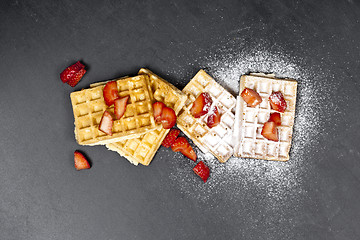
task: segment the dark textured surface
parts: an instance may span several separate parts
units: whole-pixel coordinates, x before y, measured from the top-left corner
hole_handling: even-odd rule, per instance
[[[152,1],[0,1],[0,110],[0,239],[28,240],[43,239],[179,239],[360,239],[360,146],[360,107],[360,58],[360,5],[358,1],[214,1],[174,1]],[[101,146],[85,147],[76,144],[73,131],[73,118],[69,96],[73,89],[60,81],[59,74],[65,67],[80,59],[88,66],[88,71],[75,90],[87,87],[93,82],[136,73],[139,68],[145,66],[167,79],[181,89],[200,67],[206,67],[208,56],[224,46],[230,49],[248,49],[261,45],[283,51],[302,62],[302,68],[319,68],[333,78],[313,78],[332,91],[322,103],[330,106],[324,115],[322,129],[317,134],[318,139],[303,158],[307,163],[300,183],[303,194],[295,190],[273,208],[264,208],[265,199],[262,190],[273,186],[263,186],[255,191],[250,186],[249,178],[242,179],[241,197],[229,199],[218,189],[203,191],[205,199],[199,200],[199,194],[194,187],[183,191],[173,177],[177,172],[171,161],[188,162],[180,156],[161,148],[150,167],[134,167],[114,153]],[[93,162],[91,170],[76,172],[73,166],[73,153],[75,149],[83,150]],[[194,184],[202,184],[192,174],[189,166],[189,176],[195,180]],[[328,87],[336,82],[336,87]]]

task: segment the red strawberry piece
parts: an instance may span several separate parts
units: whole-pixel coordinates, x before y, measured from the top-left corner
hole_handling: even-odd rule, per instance
[[[175,141],[180,132],[180,130],[176,129],[171,129],[170,131],[165,138],[162,143],[162,147],[163,146],[167,148],[169,148]]]
[[[161,115],[164,107],[165,107],[167,106],[163,103],[161,102],[155,102],[153,105],[153,112],[154,118],[156,123],[160,123],[161,121]]]
[[[194,150],[193,149],[189,143],[189,146],[187,148],[183,149],[180,151],[183,155],[192,160],[195,162],[196,162],[197,156]]]
[[[60,77],[63,83],[65,83],[69,81],[74,77],[76,73],[80,72],[81,70],[85,68],[85,66],[81,63],[79,61],[74,64],[68,67],[62,72],[61,71]]]
[[[75,151],[74,154],[74,163],[76,170],[90,169],[90,165],[88,161],[82,153],[78,151]]]
[[[112,117],[110,113],[106,111],[104,111],[102,118],[99,125],[99,130],[111,136],[112,135],[112,131],[113,121]]]
[[[267,121],[272,122],[274,122],[276,126],[280,126],[281,124],[281,117],[280,113],[276,112],[275,113],[271,113],[270,116],[269,120]]]
[[[177,118],[174,110],[170,108],[166,107],[165,106],[162,110],[161,117],[161,122],[164,129],[169,129],[171,128],[175,125],[176,121]]]
[[[255,91],[251,89],[247,88],[246,88],[242,91],[241,96],[245,102],[246,102],[249,107],[254,107],[261,103],[262,101],[261,96]]]
[[[278,132],[276,126],[277,125],[273,122],[266,122],[263,127],[261,134],[262,135],[267,139],[273,141],[278,141]]]
[[[116,81],[111,81],[106,84],[103,90],[103,95],[105,102],[107,106],[111,106],[117,98],[119,98],[117,85]]]
[[[74,74],[74,76],[66,83],[72,87],[75,87],[77,84],[81,79],[86,72],[86,70],[85,69],[81,69],[80,71]]]
[[[211,96],[207,93],[201,93],[194,102],[191,109],[190,110],[191,114],[196,118],[198,118],[206,114],[210,109],[212,102]]]
[[[217,126],[220,122],[221,118],[221,116],[216,106],[215,106],[209,111],[209,115],[207,119],[207,126],[210,128]]]
[[[193,169],[193,170],[204,182],[205,184],[210,174],[210,170],[208,166],[205,165],[203,161],[200,161]]]
[[[127,102],[129,98],[129,96],[125,96],[125,97],[117,99],[114,102],[114,111],[116,119],[120,119],[124,114],[126,110]]]
[[[179,152],[179,151],[184,155],[190,159],[196,162],[197,156],[195,152],[185,137],[180,137],[175,140],[175,141],[171,146],[172,150],[175,152]]]
[[[190,145],[185,137],[180,137],[175,140],[175,142],[171,145],[171,149],[175,152],[178,152],[187,148],[189,147],[187,146],[191,146]]]
[[[283,113],[286,110],[287,106],[287,105],[282,93],[280,92],[274,92],[270,95],[269,99],[271,107],[276,111]]]

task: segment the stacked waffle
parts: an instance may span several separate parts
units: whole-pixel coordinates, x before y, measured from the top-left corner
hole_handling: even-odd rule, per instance
[[[114,121],[112,129],[112,135],[108,135],[99,130],[100,121],[105,110],[113,114],[114,107],[109,107],[105,103],[103,92],[106,82],[92,84],[91,88],[71,93],[71,99],[75,121],[75,135],[77,142],[81,145],[105,145],[109,149],[117,152],[135,165],[149,165],[169,130],[156,123],[154,119],[152,103],[157,102],[163,102],[167,107],[172,108],[177,116],[177,126],[186,136],[190,138],[201,151],[210,152],[221,162],[225,162],[232,156],[247,158],[287,161],[289,157],[295,113],[297,81],[288,79],[278,79],[271,75],[258,74],[242,75],[240,82],[240,94],[245,89],[251,89],[259,94],[262,100],[260,104],[251,108],[240,95],[236,98],[219,84],[203,70],[199,71],[181,91],[163,79],[146,69],[141,69],[136,77],[127,77],[116,80],[119,97],[129,96],[129,100],[123,117]],[[287,107],[285,111],[281,113],[281,123],[276,130],[279,137],[277,141],[266,139],[261,132],[264,124],[275,111],[269,102],[269,96],[274,92],[281,92],[284,96]],[[212,100],[211,108],[216,107],[221,117],[215,126],[209,126],[208,121],[209,115],[194,117],[192,109],[197,98],[204,93],[208,94]]]

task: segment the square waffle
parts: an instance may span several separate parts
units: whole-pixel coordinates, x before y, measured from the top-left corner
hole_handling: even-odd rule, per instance
[[[234,113],[235,111],[236,99],[209,75],[204,70],[200,70],[186,86],[182,91],[188,95],[188,98],[184,106],[177,119],[177,126],[205,153],[209,151],[221,162],[226,162],[233,154],[234,142],[232,141],[233,127],[235,117]],[[190,110],[196,98],[203,92],[207,92],[211,97],[215,106],[217,106],[221,115],[221,121],[216,127],[210,128],[206,125],[207,118],[207,114],[199,118],[194,118],[190,112]]]
[[[237,96],[237,101],[234,138],[237,143],[235,147],[235,151],[234,155],[238,157],[259,159],[270,160],[287,161],[289,158],[295,114],[295,109],[297,89],[297,81],[290,79],[277,79],[273,75],[257,74],[252,74],[248,75],[243,75],[240,80],[240,94],[246,87],[257,91],[262,98],[262,102],[254,108],[248,106],[241,96]],[[261,133],[264,123],[268,121],[270,114],[277,111],[272,110],[269,101],[269,97],[273,91],[280,91],[283,95],[287,104],[287,107],[284,113],[281,113],[281,126],[277,127],[278,131],[279,141],[277,142],[271,141],[263,137]]]
[[[120,97],[130,96],[124,116],[119,120],[114,120],[112,132],[112,136],[107,135],[98,129],[104,111],[107,110],[112,114],[114,111],[114,106],[108,107],[105,103],[103,96],[103,89],[106,84],[96,84],[96,86],[88,89],[84,89],[80,91],[72,92],[70,95],[75,121],[75,135],[77,142],[81,145],[95,145],[104,144],[125,139],[137,137],[160,126],[156,125],[154,120],[152,107],[153,99],[153,95],[150,87],[149,78],[146,74],[134,77],[116,79]]]
[[[149,132],[137,138],[129,139],[120,142],[110,143],[106,145],[108,149],[118,152],[122,156],[123,156],[136,166],[139,163],[143,165],[149,165],[160,145],[170,129],[164,129],[161,127],[160,129],[156,129]],[[163,102],[167,106],[173,109],[177,115],[184,105],[187,98],[187,96],[182,92],[174,86],[158,76],[151,72],[150,70],[142,68],[139,72],[139,74],[149,76],[150,81],[150,85],[152,90],[155,101]]]

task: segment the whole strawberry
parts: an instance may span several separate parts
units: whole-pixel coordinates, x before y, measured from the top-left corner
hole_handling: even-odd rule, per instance
[[[67,83],[72,87],[76,86],[86,72],[85,67],[83,64],[78,61],[74,64],[66,68],[60,75],[60,77],[63,83]]]

